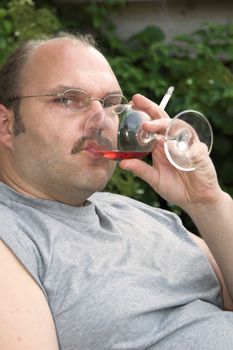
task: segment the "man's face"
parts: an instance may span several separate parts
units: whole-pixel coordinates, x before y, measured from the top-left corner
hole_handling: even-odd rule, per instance
[[[79,204],[95,191],[103,189],[114,171],[114,162],[103,158],[88,150],[81,150],[78,145],[84,145],[85,127],[87,119],[103,111],[99,101],[93,101],[88,109],[82,112],[75,112],[65,108],[57,97],[35,97],[21,100],[19,112],[25,127],[25,132],[15,137],[11,154],[11,161],[13,172],[18,180],[20,187],[25,191],[43,198],[54,199],[70,204]],[[120,93],[120,88],[115,76],[104,57],[93,48],[69,39],[57,39],[43,45],[36,49],[30,57],[24,69],[23,89],[20,96],[47,94],[53,92],[63,92],[67,88],[77,88],[87,91],[91,97],[103,98],[110,93],[115,92]]]

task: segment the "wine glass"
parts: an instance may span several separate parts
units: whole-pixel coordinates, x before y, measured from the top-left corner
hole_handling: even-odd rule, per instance
[[[203,114],[194,110],[184,110],[171,119],[167,128],[164,134],[154,133],[149,133],[142,128],[142,123],[151,120],[150,116],[146,113],[129,104],[124,104],[111,107],[105,111],[104,115],[97,115],[93,118],[89,118],[86,125],[87,134],[90,136],[90,130],[98,130],[98,136],[95,132],[95,142],[92,146],[92,151],[106,158],[117,161],[124,159],[137,158],[141,159],[150,153],[157,143],[163,141],[165,154],[171,164],[180,170],[187,171],[195,170],[198,166],[199,158],[203,148],[207,148],[209,154],[213,143],[213,132],[210,124]]]

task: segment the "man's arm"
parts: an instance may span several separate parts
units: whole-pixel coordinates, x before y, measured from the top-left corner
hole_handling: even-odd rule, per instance
[[[196,225],[202,237],[213,255],[220,270],[232,300],[233,302],[233,200],[228,194],[221,192],[214,202],[196,205],[186,210]]]
[[[232,300],[233,300],[233,202],[231,197],[220,188],[214,166],[208,154],[207,149],[202,143],[197,143],[195,162],[197,166],[195,171],[185,172],[178,170],[171,165],[166,157],[162,143],[157,142],[152,152],[152,166],[138,159],[122,160],[119,164],[121,168],[131,171],[137,176],[141,177],[145,181],[162,197],[169,202],[178,205],[189,214],[194,222],[197,226],[201,235],[205,241],[214,257],[220,269]],[[154,103],[141,95],[136,94],[132,99],[133,103],[139,108],[147,112],[153,120],[144,124],[143,127],[147,132],[163,134],[168,126],[170,122],[169,116]]]
[[[219,267],[217,263],[207,245],[204,240],[199,237],[195,235],[190,233],[191,238],[192,238],[197,245],[201,248],[208,259],[210,264],[212,267],[219,281],[222,291],[222,295],[223,299],[224,307],[226,310],[233,311],[233,302],[230,296],[224,280],[223,276]]]
[[[5,244],[0,239],[0,331],[0,350],[58,350],[59,348],[54,324],[50,310],[45,297],[40,288],[31,276]]]

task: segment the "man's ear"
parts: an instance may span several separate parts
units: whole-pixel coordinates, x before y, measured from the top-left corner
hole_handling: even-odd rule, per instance
[[[6,146],[11,148],[12,146],[13,128],[14,118],[13,111],[5,107],[4,105],[0,104],[0,143]]]

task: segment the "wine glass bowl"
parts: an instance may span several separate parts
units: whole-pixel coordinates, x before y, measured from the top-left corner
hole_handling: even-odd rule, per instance
[[[149,142],[145,142],[141,137],[142,132],[143,134],[143,130],[141,127],[143,122],[148,121],[152,121],[148,114],[143,111],[136,108],[130,105],[122,105],[120,111],[117,107],[114,111],[116,111],[118,115],[119,121],[119,125],[117,133],[118,135],[118,140],[117,142],[119,151],[128,152],[142,152],[147,153],[152,151],[153,145]]]
[[[106,158],[119,161],[123,159],[138,158],[143,158],[154,149],[158,140],[162,140],[164,144],[164,151],[170,163],[180,170],[189,171],[196,169],[199,163],[198,155],[201,154],[201,150],[204,146],[210,153],[213,142],[213,133],[209,122],[200,112],[193,110],[186,110],[181,112],[171,119],[168,126],[165,131],[165,134],[158,134],[145,131],[142,126],[143,122],[152,120],[148,114],[132,105],[128,104],[113,106],[109,109],[104,111],[103,123],[99,128],[99,133],[100,137],[109,142],[100,142],[102,146],[96,145],[96,152]],[[86,129],[89,130],[89,121],[88,119]]]

